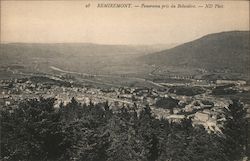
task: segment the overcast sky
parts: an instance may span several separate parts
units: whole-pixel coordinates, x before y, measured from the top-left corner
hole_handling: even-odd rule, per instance
[[[43,1],[1,1],[1,42],[29,42],[44,43],[67,42],[88,42],[106,44],[154,44],[177,43],[186,42],[200,37],[207,34],[224,31],[237,30],[249,30],[249,1],[239,1],[235,2],[231,1],[217,2],[224,5],[224,9],[139,9],[135,8],[129,9],[98,9],[95,7],[97,2],[91,2],[92,6],[89,8],[84,8],[88,1]],[[147,4],[171,4],[171,1],[148,2],[138,1],[138,6],[142,3]],[[188,2],[172,1],[176,4],[189,4],[193,2]],[[198,2],[203,5],[206,2]],[[121,0],[115,3],[122,3]],[[210,3],[217,3],[214,0]],[[99,1],[100,4],[105,1]]]

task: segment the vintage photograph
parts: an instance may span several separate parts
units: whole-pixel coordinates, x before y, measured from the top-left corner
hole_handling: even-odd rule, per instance
[[[246,161],[250,160],[250,41],[249,0],[244,0],[0,0],[0,7],[0,104],[0,161]]]

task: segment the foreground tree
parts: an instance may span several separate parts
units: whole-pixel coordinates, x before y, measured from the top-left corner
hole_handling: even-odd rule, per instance
[[[1,112],[1,119],[2,127],[1,132],[2,136],[1,141],[1,152],[5,159],[10,160],[47,160],[59,158],[60,154],[64,152],[65,148],[60,146],[61,141],[62,143],[63,137],[60,132],[60,125],[58,113],[54,109],[54,99],[47,99],[42,98],[38,99],[32,99],[21,103],[18,108],[12,110],[12,112],[3,110]]]
[[[239,100],[232,100],[233,103],[229,105],[228,109],[226,111],[226,121],[224,127],[223,133],[224,133],[226,138],[225,147],[225,152],[229,157],[231,161],[237,160],[241,158],[246,154],[247,138],[247,127],[246,110],[243,105]]]

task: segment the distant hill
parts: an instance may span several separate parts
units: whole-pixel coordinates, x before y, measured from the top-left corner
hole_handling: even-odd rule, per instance
[[[145,45],[107,45],[103,44],[83,43],[2,43],[0,46],[0,68],[7,68],[11,66],[11,68],[26,69],[31,72],[47,72],[50,70],[49,66],[55,66],[67,70],[82,72],[94,73],[108,71],[106,72],[112,73],[114,69],[118,69],[119,66],[131,67],[132,61],[136,58],[143,55],[154,52],[160,51],[164,49],[169,48],[174,46],[174,44],[167,44]]]
[[[84,43],[47,43],[49,44],[43,43],[10,43],[6,44],[1,44],[1,56],[7,55],[12,56],[21,55],[33,57],[45,57],[70,56],[77,56],[79,57],[84,56],[99,55],[103,55],[110,54],[108,55],[121,54],[131,54],[143,52],[149,50],[150,52],[150,49],[146,48],[124,45],[104,45],[100,44]]]
[[[43,57],[59,56],[66,55],[83,56],[100,55],[129,54],[133,54],[153,52],[162,50],[166,48],[170,48],[177,45],[173,44],[166,44],[144,45],[108,45],[104,44],[82,43],[7,43],[5,44],[0,44],[1,53],[0,54],[1,56],[6,55],[10,55],[21,54],[26,56],[28,55],[32,57],[36,56]]]
[[[212,71],[219,70],[228,70],[236,72],[245,73],[250,73],[250,44],[249,40],[250,32],[248,31],[231,31],[229,32],[224,32],[220,33],[210,34],[199,39],[183,44],[170,49],[151,54],[145,55],[140,57],[139,60],[151,65],[164,66],[172,66],[184,68],[200,68]]]

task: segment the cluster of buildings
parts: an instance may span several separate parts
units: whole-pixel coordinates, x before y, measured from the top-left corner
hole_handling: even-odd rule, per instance
[[[69,87],[55,85],[42,82],[34,82],[28,79],[23,80],[19,80],[0,80],[0,104],[1,108],[12,106],[17,106],[18,102],[26,99],[42,97],[46,98],[51,97],[56,97],[55,108],[58,108],[61,103],[66,104],[74,97],[78,102],[88,104],[91,102],[95,104],[107,101],[109,102],[111,108],[115,109],[126,106],[127,107],[136,106],[138,109],[146,105],[150,106],[154,114],[159,118],[166,118],[172,121],[180,121],[186,118],[191,118],[194,124],[199,124],[204,126],[209,131],[215,131],[220,132],[221,127],[224,117],[223,109],[231,103],[229,99],[223,98],[218,98],[209,94],[209,90],[204,93],[193,96],[189,96],[177,95],[166,91],[168,90],[161,90],[145,88],[132,88],[116,87],[110,88],[76,87],[73,86]],[[177,106],[170,109],[168,107],[162,108],[157,107],[156,102],[162,98],[171,98],[179,101]],[[243,82],[236,82],[239,83]]]

